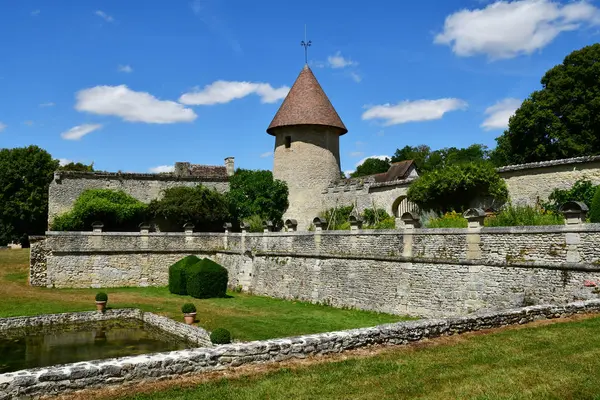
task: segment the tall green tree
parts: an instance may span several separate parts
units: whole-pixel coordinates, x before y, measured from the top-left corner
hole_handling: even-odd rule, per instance
[[[542,89],[534,92],[527,98],[509,121],[508,129],[496,139],[497,145],[491,157],[495,165],[502,165],[526,163],[596,154],[600,154],[600,44],[594,44],[573,52],[564,58],[563,63],[551,68],[541,79]]]
[[[356,170],[349,175],[353,178],[377,174],[387,172],[391,164],[389,158],[382,159],[374,158],[367,158],[362,164],[358,166]]]
[[[59,166],[58,170],[69,171],[94,172],[93,163],[89,164],[89,165],[81,163],[82,162],[71,162],[62,166]]]
[[[444,148],[432,151],[429,146],[424,145],[414,146],[406,146],[401,149],[397,149],[391,161],[396,162],[407,160],[412,160],[415,162],[417,169],[421,174],[441,168],[444,168],[453,165],[459,165],[474,162],[480,162],[488,160],[489,152],[486,146],[481,144],[474,144],[464,148],[458,148],[454,147]]]
[[[49,153],[36,146],[0,150],[0,246],[12,242],[17,242],[28,245],[27,235],[43,234],[47,227],[48,203],[48,187],[53,178],[53,173],[58,167],[58,161],[53,159]]]

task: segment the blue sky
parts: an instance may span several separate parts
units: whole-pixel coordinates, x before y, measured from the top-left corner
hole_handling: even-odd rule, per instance
[[[292,2],[283,1],[167,0],[71,0],[53,1],[3,1],[0,10],[0,148],[37,144],[59,159],[95,163],[96,169],[145,172],[166,170],[177,161],[222,165],[224,157],[235,156],[237,167],[272,169],[273,138],[264,132],[304,64],[303,41],[305,23],[308,28],[310,66],[349,130],[341,139],[342,170],[351,170],[364,157],[391,155],[396,148],[424,143],[434,148],[482,143],[492,147],[512,112],[532,91],[540,88],[539,80],[546,70],[562,61],[567,53],[598,41],[600,10],[595,2],[534,0],[495,2],[472,0],[373,1],[368,3],[331,0]]]

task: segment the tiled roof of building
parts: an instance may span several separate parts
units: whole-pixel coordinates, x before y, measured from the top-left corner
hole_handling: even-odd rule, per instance
[[[272,121],[267,130],[268,133],[274,135],[273,130],[278,127],[300,125],[321,125],[339,128],[341,136],[348,131],[309,67],[305,65]]]
[[[387,172],[374,175],[373,176],[376,183],[387,182],[404,179],[407,178],[410,172],[410,169],[414,162],[413,160],[403,160],[403,161],[392,163],[390,167]]]

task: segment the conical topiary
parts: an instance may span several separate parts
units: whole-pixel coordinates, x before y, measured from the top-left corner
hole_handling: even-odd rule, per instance
[[[600,223],[600,184],[596,189],[595,193],[592,200],[589,214],[590,222],[595,223]]]

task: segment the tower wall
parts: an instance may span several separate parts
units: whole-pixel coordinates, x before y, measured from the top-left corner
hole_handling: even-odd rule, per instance
[[[273,173],[275,178],[286,182],[289,189],[289,207],[283,219],[292,218],[298,220],[298,229],[306,230],[312,221],[322,209],[323,191],[333,182],[341,178],[339,150],[339,129],[330,127],[315,125],[299,125],[293,126],[281,127],[274,131],[275,137],[274,164]],[[286,137],[290,138],[290,146],[286,149]]]

